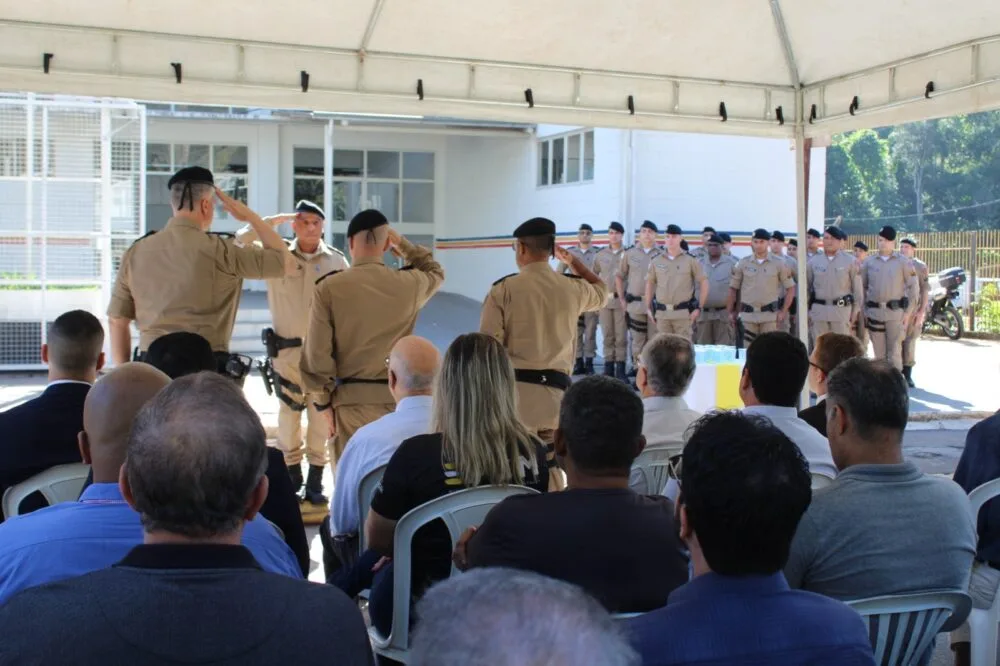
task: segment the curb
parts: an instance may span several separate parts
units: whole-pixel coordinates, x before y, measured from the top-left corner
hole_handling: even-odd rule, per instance
[[[935,421],[980,420],[991,416],[996,412],[982,411],[937,411],[935,412],[922,412],[910,413],[908,421],[911,423],[923,423]]]

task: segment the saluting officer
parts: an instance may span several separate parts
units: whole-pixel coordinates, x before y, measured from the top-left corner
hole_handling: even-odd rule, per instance
[[[207,339],[215,353],[219,373],[234,376],[241,384],[249,368],[232,371],[234,358],[228,351],[242,287],[243,279],[276,278],[293,271],[296,264],[285,243],[274,229],[246,206],[216,189],[212,173],[202,167],[187,167],[177,172],[168,182],[173,215],[161,232],[148,234],[131,245],[123,255],[108,308],[112,356],[115,364],[128,362],[131,351],[130,321],[135,320],[139,329],[138,360],[142,359],[150,344],[159,337],[174,332],[193,332]],[[215,196],[235,219],[249,223],[259,237],[263,248],[252,247],[242,248],[218,234],[207,233],[214,218]]]
[[[616,220],[609,225],[609,246],[602,249],[595,258],[593,270],[603,281],[612,297],[608,299],[607,304],[599,312],[599,318],[603,339],[604,374],[626,381],[627,343],[627,336],[625,318],[625,310],[616,291],[616,277],[624,251],[622,240],[625,228]]]
[[[867,351],[869,343],[869,335],[863,310],[862,310],[854,327],[853,334],[861,341],[863,348]],[[857,241],[854,245],[853,253],[855,258],[855,262],[858,268],[859,274],[863,262],[867,259],[869,250],[868,246],[863,241]]]
[[[428,249],[414,245],[389,227],[386,217],[378,210],[366,210],[354,215],[347,228],[348,248],[354,265],[346,270],[330,272],[317,280],[300,365],[304,392],[326,419],[333,444],[330,457],[334,467],[354,431],[396,409],[388,386],[387,356],[398,340],[412,333],[420,310],[444,281],[444,271]],[[383,256],[388,250],[400,254],[408,266],[400,271],[384,265]]]
[[[578,333],[576,345],[576,362],[572,371],[573,375],[590,375],[594,373],[594,358],[596,354],[596,333],[599,316],[598,312],[586,312],[578,319]],[[571,254],[579,258],[592,271],[599,250],[592,245],[593,229],[591,225],[585,223],[580,225],[578,232],[578,245],[567,249]],[[564,262],[559,262],[556,269],[557,273],[566,273],[570,267]]]
[[[919,289],[913,263],[895,250],[896,229],[885,225],[878,234],[879,254],[870,257],[862,264],[861,273],[865,296],[865,309],[866,323],[873,345],[875,358],[889,360],[898,370],[902,370],[902,346],[906,328],[919,302]]]
[[[828,332],[849,335],[861,311],[863,296],[859,270],[853,256],[843,251],[843,243],[847,238],[846,233],[838,227],[832,226],[825,230],[823,252],[810,259],[807,265],[807,286],[810,297],[809,315],[812,323],[812,332],[816,337]]]
[[[644,295],[644,304],[649,315],[655,320],[658,333],[672,333],[691,340],[693,324],[701,313],[708,295],[709,286],[701,265],[693,256],[681,249],[682,231],[678,225],[670,224],[666,230],[666,251],[651,258]],[[697,298],[692,297],[697,286]]]
[[[731,277],[737,262],[731,255],[722,254],[723,239],[717,234],[712,234],[705,245],[707,255],[700,261],[709,286],[708,296],[697,324],[696,343],[706,345],[731,345],[735,342],[733,324],[727,312],[727,306]]]
[[[583,313],[597,311],[606,304],[608,291],[603,281],[587,267],[580,258],[555,245],[555,224],[546,218],[533,218],[520,225],[513,233],[515,258],[519,271],[495,282],[486,297],[481,312],[480,332],[496,337],[506,349],[514,366],[518,387],[519,414],[525,425],[539,434],[544,441],[551,444],[551,433],[557,426],[559,409],[564,392],[570,386],[577,318]],[[573,271],[572,276],[553,272],[548,262],[553,255]]]
[[[626,313],[626,323],[631,335],[631,351],[633,366],[628,375],[635,376],[638,366],[638,359],[648,337],[647,311],[643,304],[646,280],[651,260],[661,252],[656,246],[658,230],[653,222],[647,220],[642,223],[639,233],[639,244],[628,248],[623,254],[616,279],[617,292],[622,306]]]
[[[774,331],[786,321],[794,294],[794,283],[788,263],[784,259],[769,252],[768,245],[772,235],[760,227],[754,231],[751,239],[752,255],[742,258],[737,264],[732,274],[728,308],[734,325],[738,316],[743,320],[747,345],[759,334]],[[784,299],[779,298],[782,287],[785,291]]]
[[[296,261],[296,271],[283,277],[267,280],[268,303],[273,327],[263,331],[270,352],[276,348],[278,354],[273,359],[275,396],[279,399],[278,426],[278,448],[283,452],[296,494],[304,484],[301,464],[304,448],[309,467],[304,497],[309,503],[326,507],[330,501],[323,495],[322,476],[328,460],[327,442],[329,433],[327,422],[303,394],[300,368],[301,349],[307,330],[309,313],[317,279],[329,272],[349,269],[349,262],[341,251],[331,247],[323,241],[325,213],[316,203],[302,199],[296,205],[294,214],[283,214],[265,218],[273,227],[291,219],[295,238],[287,243],[289,250]],[[236,232],[237,242],[245,246],[254,242],[258,236],[249,225]],[[302,425],[303,411],[307,417],[307,429],[303,448]]]
[[[903,373],[909,387],[913,387],[912,370],[915,363],[916,340],[921,334],[928,306],[929,292],[929,270],[927,264],[915,257],[916,241],[910,238],[901,240],[900,252],[914,264],[919,290],[919,303],[906,329],[902,352]]]

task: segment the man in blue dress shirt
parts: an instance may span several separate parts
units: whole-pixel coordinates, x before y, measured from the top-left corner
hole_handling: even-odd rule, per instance
[[[681,536],[690,550],[695,578],[671,593],[666,606],[628,621],[627,625],[645,666],[662,666],[697,663],[701,666],[739,665],[744,666],[873,666],[874,660],[866,626],[859,615],[845,604],[812,593],[791,590],[782,573],[795,530],[811,499],[809,466],[794,443],[767,420],[754,415],[725,412],[706,416],[697,423],[685,449],[680,494],[676,510]]]
[[[77,501],[54,505],[0,524],[0,606],[21,590],[103,569],[117,563],[133,548],[143,542],[143,529],[139,515],[124,501],[118,482],[133,421],[144,404],[171,382],[168,376],[145,363],[127,363],[117,368],[97,382],[89,392],[83,410],[83,431],[79,436],[81,453],[84,461],[92,465],[94,480]],[[246,524],[241,540],[265,570],[301,579],[301,570],[292,552],[271,524],[258,516]]]

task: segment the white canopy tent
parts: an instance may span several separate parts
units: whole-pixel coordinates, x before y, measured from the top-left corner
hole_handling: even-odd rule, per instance
[[[941,0],[545,0],[172,0],[0,0],[0,87],[12,90],[338,112],[428,116],[749,135],[793,138],[798,149],[798,232],[805,232],[804,139],[856,129],[1000,107],[1000,1],[986,0],[946,3]],[[799,302],[805,303],[805,280],[799,284]],[[799,253],[800,271],[804,274],[805,253]]]

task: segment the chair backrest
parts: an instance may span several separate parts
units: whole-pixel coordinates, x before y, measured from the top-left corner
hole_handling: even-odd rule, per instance
[[[662,492],[668,479],[674,476],[676,463],[673,459],[682,454],[684,443],[681,441],[647,446],[633,462],[633,469],[638,469],[641,473],[646,485],[644,494],[658,494]]]
[[[435,499],[411,510],[396,523],[394,535],[393,560],[394,576],[392,629],[388,637],[382,637],[374,628],[370,632],[376,652],[394,659],[405,661],[405,654],[408,649],[411,594],[411,548],[414,535],[422,527],[438,519],[442,520],[449,531],[453,548],[464,531],[469,527],[480,525],[492,507],[508,497],[525,494],[534,494],[538,491],[522,486],[513,485],[505,487],[484,486],[460,490]],[[452,566],[452,576],[458,571]]]
[[[90,471],[90,466],[82,463],[72,463],[52,467],[20,483],[10,487],[5,491],[2,502],[5,519],[18,515],[18,510],[22,501],[34,492],[40,492],[45,498],[49,505],[77,500]]]
[[[971,598],[963,591],[948,590],[879,597],[847,602],[853,608],[867,621],[876,664],[882,666],[916,666],[929,649],[934,638],[940,632],[954,630],[966,620],[971,609]]]
[[[359,550],[359,554],[363,553],[366,547],[365,540],[365,524],[374,494],[384,474],[387,465],[382,465],[364,475],[361,480],[358,489],[358,507],[359,527],[358,532]]]
[[[972,490],[969,494],[969,499],[973,518],[978,524],[978,515],[984,504],[990,500],[1000,495],[1000,479],[994,479],[983,484]]]
[[[816,473],[811,473],[811,489],[815,490],[823,488],[829,485],[833,482],[833,479],[822,474]]]

